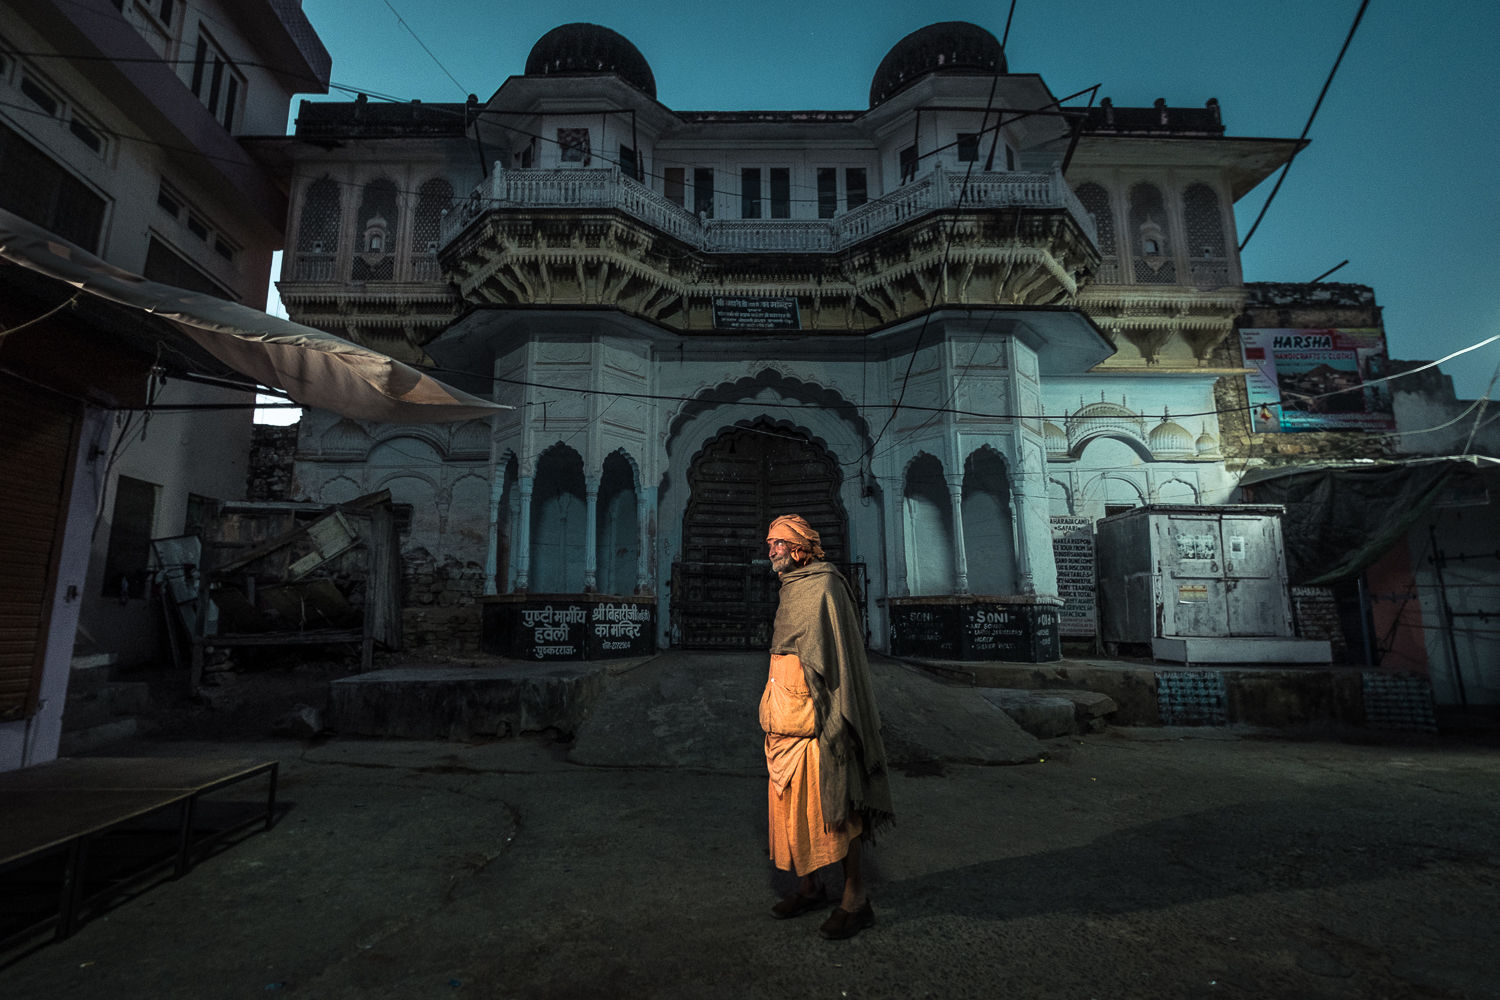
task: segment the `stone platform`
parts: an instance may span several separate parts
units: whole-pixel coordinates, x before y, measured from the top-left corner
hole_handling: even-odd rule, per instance
[[[985,712],[991,734],[1012,723],[1038,739],[1096,730],[1104,726],[1247,726],[1286,730],[1375,729],[1431,732],[1436,728],[1430,688],[1425,678],[1347,667],[1224,665],[1202,670],[1146,661],[1072,659],[1046,664],[897,659],[871,655],[882,697],[882,717],[922,743],[942,744],[939,731],[966,713]],[[331,683],[329,729],[341,735],[463,741],[547,731],[572,738],[590,723],[594,733],[579,745],[592,747],[616,723],[637,738],[642,731],[655,734],[647,742],[664,740],[675,725],[686,727],[680,741],[687,747],[708,716],[744,717],[754,729],[754,707],[764,680],[764,653],[699,653],[671,651],[652,657],[606,662],[533,663],[500,659],[457,666],[410,666],[345,677]],[[948,754],[953,759],[989,760],[990,750]],[[618,747],[594,754],[592,764],[622,756]],[[958,704],[964,688],[980,689]]]
[[[601,692],[610,668],[590,662],[533,664],[499,661],[492,665],[413,667],[379,670],[335,680],[330,685],[330,728],[342,735],[458,740],[512,736],[549,730],[573,734]]]
[[[1425,677],[1356,666],[1302,666],[1294,664],[1216,664],[1199,668],[1164,663],[1101,659],[1068,659],[1046,664],[994,662],[979,663],[905,658],[907,662],[948,679],[977,687],[1059,693],[1068,689],[1106,694],[1118,707],[1109,717],[1110,724],[1126,726],[1195,725],[1241,725],[1289,730],[1344,727],[1431,732],[1435,727],[1430,685]]]

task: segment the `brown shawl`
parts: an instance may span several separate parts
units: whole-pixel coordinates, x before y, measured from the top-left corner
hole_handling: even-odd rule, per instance
[[[813,561],[782,574],[779,604],[774,623],[771,653],[795,653],[801,661],[817,714],[821,777],[821,801],[826,823],[841,824],[856,812],[863,817],[866,842],[873,842],[873,833],[894,818],[887,764],[860,621],[849,584],[834,566],[824,561]]]

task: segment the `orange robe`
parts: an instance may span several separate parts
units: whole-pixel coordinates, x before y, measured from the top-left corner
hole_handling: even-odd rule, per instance
[[[825,823],[820,790],[820,761],[815,710],[799,658],[793,654],[772,654],[767,684],[760,703],[760,723],[764,731],[768,774],[768,819],[770,860],[779,868],[804,876],[846,857],[850,841],[863,831],[858,815],[838,829],[829,829]]]

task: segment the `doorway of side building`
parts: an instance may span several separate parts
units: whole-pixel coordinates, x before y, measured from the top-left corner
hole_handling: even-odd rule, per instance
[[[762,420],[748,426],[726,428],[694,457],[688,473],[689,495],[683,526],[682,560],[672,567],[672,620],[674,644],[687,649],[767,649],[778,588],[766,554],[764,535],[771,520],[784,513],[802,514],[820,533],[827,559],[844,571],[863,606],[863,568],[847,564],[847,515],[838,496],[843,475],[837,457],[804,435]]]

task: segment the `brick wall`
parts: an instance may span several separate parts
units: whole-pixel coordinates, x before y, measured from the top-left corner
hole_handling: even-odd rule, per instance
[[[246,499],[253,501],[274,501],[289,500],[293,473],[293,460],[297,446],[298,426],[257,424],[253,427],[246,495]]]
[[[476,600],[483,592],[483,567],[476,563],[463,563],[449,556],[439,561],[421,547],[403,553],[403,619],[404,645],[408,652],[426,651],[451,655],[472,655],[480,652],[481,610]]]

